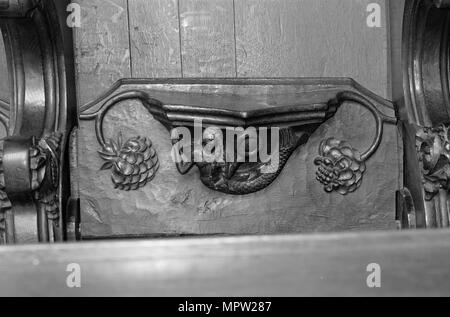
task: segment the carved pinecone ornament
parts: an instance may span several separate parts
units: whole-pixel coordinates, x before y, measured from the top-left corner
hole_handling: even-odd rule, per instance
[[[129,191],[130,190],[136,190],[143,187],[148,183],[153,180],[159,167],[159,160],[156,152],[152,144],[151,140],[141,137],[132,138],[123,143],[121,134],[120,133],[117,142],[111,139],[106,143],[102,151],[99,151],[100,157],[106,161],[100,170],[105,170],[112,169],[112,181],[116,189]]]

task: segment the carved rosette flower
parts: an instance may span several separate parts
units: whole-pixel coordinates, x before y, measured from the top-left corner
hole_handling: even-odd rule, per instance
[[[112,169],[112,181],[115,187],[121,190],[136,190],[143,187],[148,183],[153,180],[159,167],[159,159],[150,139],[139,137],[132,138],[123,143],[120,133],[117,142],[113,140],[108,141],[99,153],[102,159],[106,161],[100,170],[105,170]]]
[[[366,171],[366,166],[359,152],[351,147],[347,142],[332,138],[322,141],[319,150],[319,154],[320,156],[315,159],[314,163],[319,166],[316,174],[318,179],[324,186],[325,192],[331,192],[335,191],[343,195],[354,192],[361,186],[364,172]]]

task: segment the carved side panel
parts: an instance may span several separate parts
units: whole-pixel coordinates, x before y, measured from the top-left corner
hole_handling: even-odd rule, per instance
[[[315,161],[321,141],[331,136],[350,142],[355,148],[365,150],[374,137],[375,125],[370,112],[353,103],[345,103],[333,118],[322,125],[311,137],[308,143],[294,151],[280,175],[270,186],[254,194],[237,196],[210,190],[201,183],[198,169],[193,169],[185,176],[179,174],[171,157],[172,146],[166,127],[150,115],[139,101],[126,101],[113,108],[105,119],[104,129],[105,138],[117,138],[121,132],[124,140],[140,135],[150,138],[159,158],[160,166],[153,180],[139,190],[125,191],[113,188],[110,171],[100,171],[104,161],[97,153],[99,149],[93,122],[81,121],[80,148],[80,183],[83,237],[166,235],[264,234],[298,232],[360,230],[379,230],[395,228],[395,194],[400,182],[399,168],[402,158],[399,151],[398,132],[396,126],[386,125],[383,138],[378,151],[367,162],[364,180],[356,191],[345,196],[337,192],[326,193],[321,183],[317,181]],[[385,110],[392,116],[392,110]]]
[[[397,209],[400,223],[406,228],[434,228],[449,227],[448,189],[449,161],[448,125],[450,118],[450,111],[449,102],[450,98],[449,87],[450,44],[449,40],[450,28],[449,22],[450,14],[447,1],[413,0],[406,2],[405,7],[403,41],[403,75],[405,91],[404,101],[399,102],[399,116],[401,120],[402,131],[405,153],[404,189],[400,191]],[[408,214],[414,214],[415,223],[409,225],[402,216],[405,206],[409,206]]]
[[[116,140],[121,132],[123,142],[141,135],[150,140],[159,160],[159,168],[150,182],[137,190],[124,191],[114,187],[111,178],[114,168],[111,164],[105,165],[109,170],[100,170],[106,161],[97,154],[99,149],[93,122],[81,121],[80,144],[80,181],[83,236],[103,237],[135,235],[188,234],[236,234],[385,229],[394,227],[395,191],[399,188],[402,156],[399,152],[398,131],[394,126],[387,126],[379,149],[367,163],[360,188],[344,197],[336,191],[328,195],[317,178],[315,160],[319,155],[320,142],[331,137],[346,141],[354,148],[363,152],[374,137],[374,122],[370,113],[353,105],[342,106],[337,115],[314,133],[305,147],[299,148],[293,153],[279,177],[270,186],[259,192],[239,197],[210,190],[201,183],[198,169],[194,168],[186,175],[179,175],[170,156],[171,144],[165,127],[150,115],[138,101],[124,102],[108,114],[105,123],[105,138]],[[348,76],[356,79],[367,87],[384,97],[389,95],[387,72],[387,25],[384,13],[385,1],[375,1],[381,5],[383,16],[381,28],[366,28],[366,7],[371,1],[356,2],[352,0],[340,1],[267,1],[239,0],[232,6],[229,0],[205,1],[199,0],[164,1],[129,0],[132,77],[145,78],[182,77],[185,69],[186,76],[197,75],[208,77],[218,74],[230,75],[234,65],[237,69],[237,77]],[[91,87],[110,85],[109,79],[94,76],[79,93],[93,96]],[[112,14],[98,14],[101,25],[109,25]],[[107,44],[115,52],[121,51],[122,44]],[[205,51],[215,52],[209,61],[205,55]],[[217,32],[217,42],[206,29]],[[231,41],[235,40],[235,56],[231,56],[233,49]],[[348,33],[357,33],[357,37],[344,37]],[[98,98],[104,89],[96,89]],[[114,156],[107,153],[106,158],[115,160]],[[234,9],[234,19],[229,18]],[[217,15],[221,19],[209,19]],[[339,17],[332,15],[338,11]]]
[[[62,241],[66,239],[64,222],[66,214],[64,209],[70,196],[78,193],[69,191],[71,179],[65,159],[66,142],[77,121],[76,100],[74,86],[72,30],[66,27],[66,10],[69,0],[54,1],[50,0],[25,0],[17,2],[9,1],[10,5],[0,7],[0,26],[2,30],[4,48],[8,70],[4,72],[3,83],[8,83],[10,96],[5,103],[4,96],[0,96],[0,122],[8,128],[8,136],[1,141],[0,164],[0,242],[14,244]],[[4,64],[0,57],[0,65]]]

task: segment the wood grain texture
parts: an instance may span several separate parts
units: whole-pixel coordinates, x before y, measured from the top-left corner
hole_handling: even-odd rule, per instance
[[[389,68],[392,84],[392,100],[395,102],[402,102],[404,94],[403,89],[403,81],[402,58],[401,59],[402,51],[402,39],[403,17],[403,13],[405,4],[405,0],[389,0],[390,28],[390,36],[391,58],[390,68]]]
[[[179,175],[170,158],[171,144],[168,133],[163,126],[147,113],[139,102],[127,102],[110,112],[105,123],[105,132],[108,137],[116,137],[120,130],[126,138],[139,135],[151,137],[160,156],[161,168],[155,181],[142,190],[124,193],[112,188],[109,174],[98,171],[102,164],[97,154],[98,148],[92,123],[82,121],[80,136],[80,188],[82,196],[83,235],[90,237],[106,237],[150,235],[209,234],[257,234],[319,231],[382,230],[395,228],[395,191],[400,188],[402,153],[396,126],[387,126],[381,147],[368,163],[362,187],[356,192],[344,197],[337,194],[325,194],[321,185],[316,181],[314,161],[320,143],[324,138],[335,137],[346,140],[362,151],[373,138],[374,121],[368,112],[352,105],[343,106],[335,117],[322,126],[312,137],[309,143],[295,152],[279,179],[264,191],[244,197],[237,197],[214,192],[201,185],[196,168],[187,176]],[[385,1],[353,0],[235,0],[237,65],[232,61],[234,22],[230,17],[233,1],[223,0],[182,0],[178,1],[146,0],[129,0],[132,76],[137,77],[181,77],[183,72],[188,76],[233,76],[233,64],[241,77],[346,76],[352,77],[368,88],[384,97],[389,95],[390,86],[388,78],[388,27]],[[381,28],[368,28],[366,23],[368,3],[380,2],[383,15]],[[78,90],[80,94],[100,96],[100,89],[95,90],[90,86],[97,78],[91,75]],[[90,42],[93,46],[86,51],[88,55],[102,39],[98,36]],[[102,88],[110,81],[108,76],[98,79]],[[128,46],[119,40],[110,45]],[[98,2],[99,7],[109,6],[108,2]],[[122,27],[114,38],[121,37]]]
[[[236,77],[234,23],[234,15],[233,0],[180,0],[180,9],[181,41],[183,65],[183,77]]]
[[[386,0],[286,0],[282,1],[272,0],[245,0],[235,2],[236,21],[237,69],[239,77],[351,77],[381,96],[387,98],[390,88],[388,81],[388,30],[386,16]],[[367,6],[371,3],[377,3],[381,5],[382,23],[381,28],[368,28],[367,23]]]
[[[356,234],[225,238],[86,243],[46,246],[0,247],[0,296],[178,296],[182,297],[213,296],[223,297],[248,296],[272,297],[277,296],[450,296],[450,235],[448,231],[424,232],[366,233]],[[65,285],[69,273],[65,270],[70,263],[78,263],[81,268],[81,289],[70,289]],[[381,288],[371,289],[367,287],[367,266],[372,263],[380,264],[381,271]],[[178,306],[165,308],[175,311]]]
[[[131,76],[127,8],[127,4],[126,0],[77,0],[73,2],[80,3],[82,10],[82,15],[81,28],[75,28],[75,54],[77,78],[77,86],[78,102],[81,105],[98,97],[101,93],[105,91],[118,79]]]
[[[172,145],[168,131],[147,112],[138,101],[123,103],[110,111],[106,118],[104,129],[107,138],[116,138],[120,130],[126,138],[140,135],[151,138],[160,160],[161,165],[156,177],[152,182],[140,190],[127,192],[113,189],[109,172],[99,170],[103,163],[96,153],[99,149],[92,122],[81,121],[79,170],[81,175],[80,184],[83,236],[95,238],[117,236],[248,234],[264,234],[318,232],[357,230],[383,230],[395,228],[395,193],[399,186],[400,175],[398,167],[401,160],[401,147],[398,141],[398,132],[396,126],[386,125],[382,144],[377,152],[367,163],[367,170],[361,187],[354,193],[344,196],[337,193],[328,194],[324,192],[323,187],[316,179],[314,160],[317,156],[320,143],[324,139],[331,137],[349,141],[355,148],[364,151],[373,139],[375,122],[369,112],[353,104],[344,104],[335,116],[326,122],[313,134],[308,143],[295,151],[277,180],[267,188],[257,193],[243,196],[228,195],[210,190],[200,182],[199,173],[196,168],[184,176],[179,174],[171,157]]]
[[[133,77],[153,78],[164,77],[181,77],[181,64],[178,9],[178,0],[129,0],[130,31],[132,63],[132,73]]]

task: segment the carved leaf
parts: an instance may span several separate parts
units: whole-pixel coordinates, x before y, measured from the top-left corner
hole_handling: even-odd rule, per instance
[[[105,163],[104,163],[101,168],[100,170],[102,171],[111,169],[114,165],[114,163],[110,161],[109,161]]]

